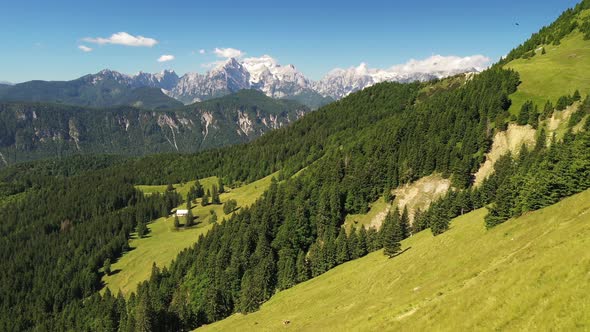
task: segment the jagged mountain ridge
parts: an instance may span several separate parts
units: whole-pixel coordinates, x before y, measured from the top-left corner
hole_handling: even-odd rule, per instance
[[[295,100],[312,108],[316,108],[383,81],[403,82],[426,81],[467,72],[478,72],[484,69],[488,59],[481,56],[468,57],[464,58],[435,56],[419,61],[413,60],[403,65],[394,66],[388,69],[370,69],[364,63],[359,66],[346,69],[334,69],[319,81],[314,81],[306,77],[292,65],[280,65],[273,57],[265,56],[240,59],[230,58],[219,63],[206,73],[189,73],[179,76],[172,70],[165,70],[159,73],[150,73],[140,72],[134,75],[127,75],[108,69],[67,82],[43,82],[57,91],[66,88],[59,86],[74,82],[84,85],[84,89],[90,90],[94,87],[114,84],[133,89],[144,87],[158,88],[167,95],[185,104],[189,104],[223,96],[245,89],[256,89],[273,98]],[[10,93],[5,93],[0,99],[15,100]],[[25,85],[43,81],[31,81],[19,85]],[[36,97],[33,101],[49,101]]]

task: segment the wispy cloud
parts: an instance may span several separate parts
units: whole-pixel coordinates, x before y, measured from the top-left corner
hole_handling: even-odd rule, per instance
[[[215,48],[213,52],[217,57],[224,58],[239,58],[245,55],[246,54],[242,51],[237,49],[231,48]]]
[[[155,39],[146,37],[140,35],[136,36],[130,34],[126,32],[117,32],[107,38],[100,37],[94,38],[89,37],[83,38],[84,41],[101,45],[110,44],[129,46],[138,47],[151,47],[157,44],[159,42]]]
[[[199,54],[203,55],[204,54],[207,52],[203,49],[200,49],[199,52]]]
[[[79,45],[78,48],[79,49],[82,51],[87,53],[93,51],[93,49],[87,46],[83,45]]]
[[[156,60],[159,62],[164,62],[171,61],[175,59],[175,56],[173,55],[162,55]]]

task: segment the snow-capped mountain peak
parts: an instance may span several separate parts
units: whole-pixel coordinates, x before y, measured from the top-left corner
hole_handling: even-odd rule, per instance
[[[489,58],[479,55],[464,57],[434,55],[422,60],[411,60],[403,64],[393,66],[385,69],[371,68],[364,62],[354,67],[333,69],[319,81],[312,81],[307,78],[292,65],[282,65],[274,58],[269,55],[264,55],[259,57],[237,58],[230,57],[223,61],[206,73],[188,73],[180,77],[172,70],[167,70],[154,74],[140,72],[132,76],[105,69],[94,75],[89,75],[93,84],[101,80],[109,79],[134,87],[147,86],[160,88],[168,95],[186,103],[217,97],[244,89],[256,89],[273,98],[290,98],[300,96],[319,98],[328,97],[339,99],[349,94],[380,82],[389,81],[403,82],[424,81],[469,72],[477,72],[486,68],[490,62]]]

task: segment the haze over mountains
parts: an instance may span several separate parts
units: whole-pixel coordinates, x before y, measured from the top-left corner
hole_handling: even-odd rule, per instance
[[[351,93],[383,81],[403,82],[424,81],[445,77],[467,72],[477,72],[486,68],[490,62],[489,58],[479,55],[468,57],[448,57],[436,55],[423,60],[412,60],[402,65],[397,65],[387,69],[378,69],[370,68],[363,62],[359,66],[345,69],[336,68],[319,81],[309,79],[292,65],[282,65],[275,59],[267,55],[259,57],[241,58],[230,58],[217,63],[215,67],[205,73],[187,73],[181,76],[172,70],[165,70],[159,73],[141,73],[129,75],[106,69],[95,74],[87,75],[75,80],[86,86],[104,85],[108,82],[132,89],[143,87],[159,88],[167,95],[186,104],[192,103],[222,96],[245,89],[256,89],[273,98],[293,99],[312,108],[316,108],[346,96]],[[41,81],[32,81],[14,85],[0,95],[2,99],[28,100],[25,93],[18,93],[25,86],[35,82],[42,85]],[[53,87],[64,82],[43,82]],[[31,100],[41,101],[40,96]]]

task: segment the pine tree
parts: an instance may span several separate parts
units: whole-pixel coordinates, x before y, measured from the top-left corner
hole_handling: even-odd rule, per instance
[[[310,272],[309,265],[305,256],[305,253],[301,250],[299,250],[297,258],[296,266],[297,270],[297,282],[303,282],[309,279],[310,275]]]
[[[193,221],[194,217],[191,210],[188,210],[188,212],[186,216],[185,227],[188,227],[186,228],[193,226]]]
[[[358,253],[358,236],[355,228],[353,226],[350,230],[348,237],[348,244],[347,249],[348,247],[348,253],[349,257],[351,260],[359,258]]]
[[[355,254],[357,257],[361,257],[365,256],[368,252],[368,245],[367,232],[364,226],[361,226],[358,232],[358,243],[356,249],[356,254]]]
[[[103,266],[103,270],[106,275],[110,275],[111,273],[111,262],[110,258],[107,258],[104,263]]]
[[[296,284],[297,275],[296,258],[294,252],[291,248],[287,248],[279,250],[279,259],[277,265],[278,270],[277,281],[277,287],[279,290],[286,289],[291,287]]]
[[[204,189],[199,180],[196,180],[194,187],[195,198],[199,198],[203,197],[204,193]]]
[[[138,237],[142,238],[146,236],[148,231],[147,227],[145,222],[139,222],[138,226],[137,227],[137,231]]]
[[[187,210],[191,210],[192,208],[191,200],[187,200],[186,207]]]
[[[201,200],[201,204],[202,206],[206,206],[209,205],[209,196],[207,192],[206,194],[204,194]]]
[[[336,264],[338,265],[350,260],[348,245],[348,241],[347,238],[346,233],[343,227],[341,227],[337,238],[336,239],[335,243],[336,251]]]
[[[401,241],[402,233],[399,212],[396,208],[396,211],[388,213],[384,221],[381,232],[380,231],[384,250],[384,254],[390,258],[396,255],[401,250],[401,246],[400,241]]]
[[[177,215],[175,215],[174,220],[174,228],[177,229],[181,226],[180,225],[179,219]]]
[[[543,46],[541,53],[543,55],[547,54],[546,53],[546,51],[544,47]]]
[[[573,101],[579,101],[581,100],[581,96],[579,90],[576,89],[572,97]]]
[[[169,183],[166,188],[166,191],[170,192],[175,190],[172,184],[170,183]]]
[[[408,238],[411,234],[411,229],[408,209],[406,204],[401,215],[400,222],[402,236],[402,240]]]
[[[215,224],[217,223],[218,219],[218,217],[215,211],[211,210],[211,212],[210,223]]]
[[[218,183],[218,189],[219,187],[218,191],[220,194],[225,192],[225,190],[223,180],[222,178],[219,178]]]
[[[218,189],[216,185],[213,185],[212,188],[211,199],[211,203],[214,204],[221,204],[219,194]]]
[[[147,295],[143,295],[139,300],[139,302],[135,310],[135,316],[134,314],[135,321],[135,325],[133,330],[139,332],[151,332],[153,329],[153,324],[152,320],[154,315],[152,310],[150,301],[147,297]]]

